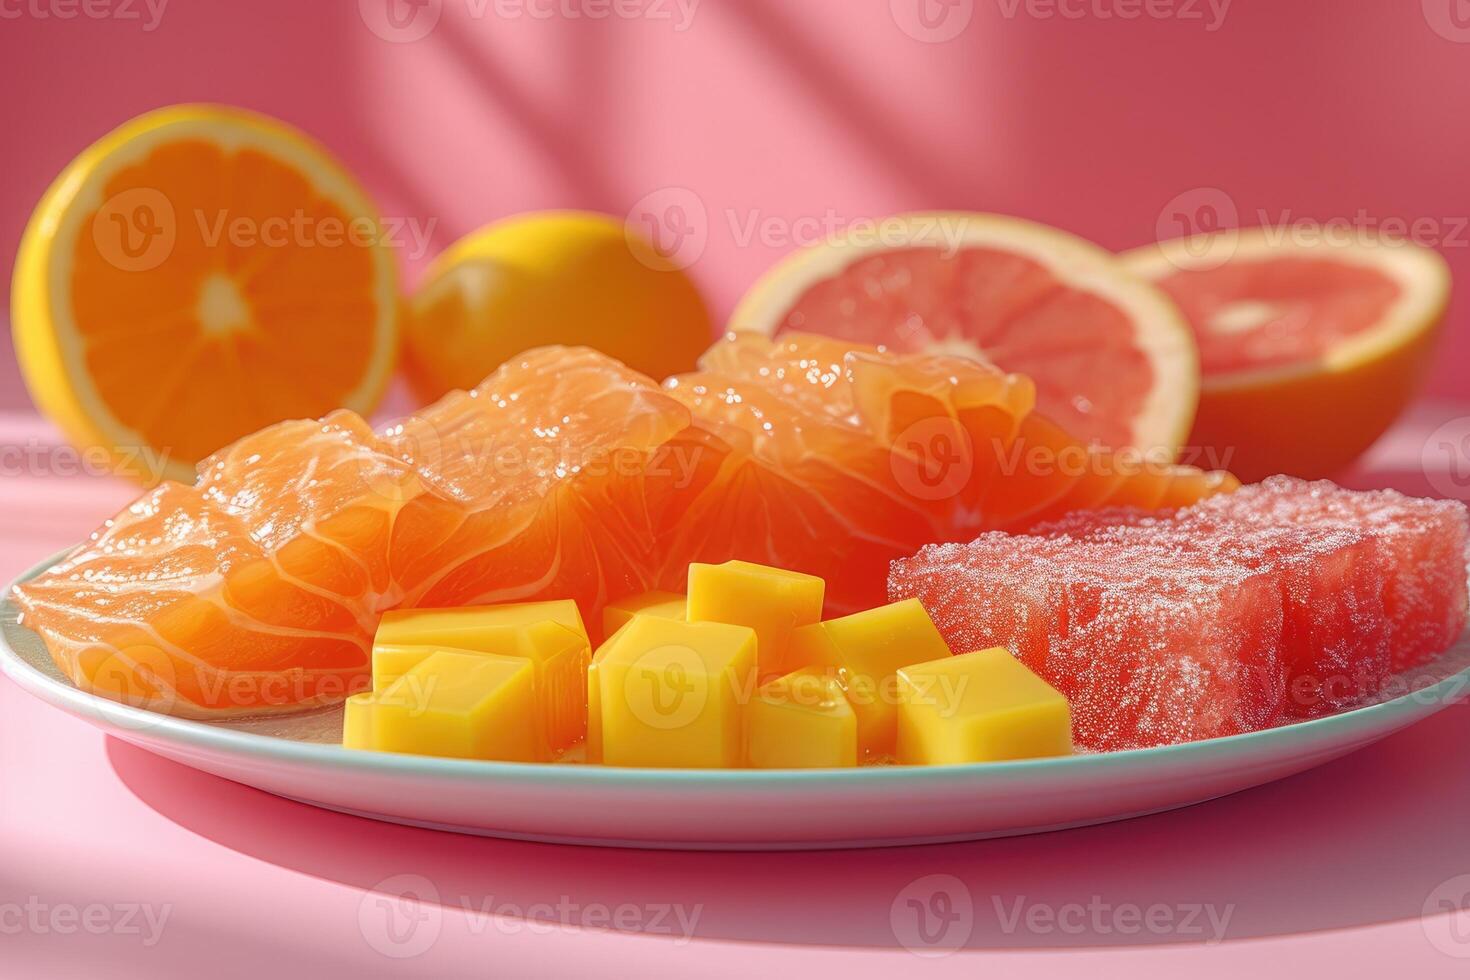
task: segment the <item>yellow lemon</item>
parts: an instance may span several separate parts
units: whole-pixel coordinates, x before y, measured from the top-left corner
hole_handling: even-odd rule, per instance
[[[405,328],[405,365],[416,394],[429,401],[452,389],[472,387],[505,361],[527,349],[551,344],[586,345],[608,354],[655,379],[690,370],[711,339],[712,325],[704,303],[689,276],[659,259],[649,244],[618,219],[590,212],[556,211],[516,215],[463,237],[438,257],[410,302]]]

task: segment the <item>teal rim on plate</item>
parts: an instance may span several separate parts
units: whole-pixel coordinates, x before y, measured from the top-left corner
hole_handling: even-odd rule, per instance
[[[288,761],[385,773],[418,774],[465,780],[509,776],[540,783],[578,786],[644,784],[662,787],[703,786],[712,783],[762,785],[818,781],[825,786],[949,778],[964,772],[1062,772],[1082,766],[1094,771],[1111,767],[1131,767],[1188,753],[1231,754],[1253,743],[1299,738],[1305,742],[1340,728],[1354,728],[1371,717],[1386,721],[1400,715],[1413,715],[1426,706],[1448,706],[1470,694],[1470,630],[1448,652],[1419,670],[1419,683],[1406,694],[1314,719],[1298,721],[1243,734],[1156,747],[1015,761],[921,766],[882,765],[824,769],[647,769],[576,763],[528,763],[460,759],[348,749],[339,745],[239,730],[222,723],[178,718],[93,695],[74,686],[54,669],[40,636],[18,623],[18,608],[10,597],[13,584],[0,605],[0,669],[32,694],[45,689],[54,699],[126,730],[162,732],[181,743],[207,749],[231,750],[243,747]],[[47,559],[21,575],[16,584],[36,576],[56,562],[65,552]],[[273,722],[307,717],[318,713],[272,716]]]

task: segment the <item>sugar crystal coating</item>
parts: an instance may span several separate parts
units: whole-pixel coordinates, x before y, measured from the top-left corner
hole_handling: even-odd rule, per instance
[[[1084,749],[1113,750],[1224,736],[1341,709],[1376,691],[1393,671],[1424,662],[1450,646],[1465,628],[1467,516],[1461,503],[1412,499],[1390,491],[1360,492],[1282,477],[1171,512],[1113,509],[1068,515],[1018,536],[993,531],[967,544],[932,545],[890,568],[890,599],[919,597],[956,651],[1004,645],[1067,696],[1073,707],[1075,739]]]

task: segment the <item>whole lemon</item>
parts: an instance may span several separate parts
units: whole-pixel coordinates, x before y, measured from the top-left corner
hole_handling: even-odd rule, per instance
[[[410,302],[405,324],[404,364],[414,392],[430,401],[455,388],[472,388],[504,362],[529,348],[558,344],[591,346],[658,380],[690,369],[711,341],[713,329],[708,311],[692,280],[682,271],[659,259],[651,246],[614,217],[590,212],[554,211],[515,215],[466,235],[437,257]]]

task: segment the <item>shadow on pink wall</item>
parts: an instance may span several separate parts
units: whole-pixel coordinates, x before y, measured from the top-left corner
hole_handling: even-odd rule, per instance
[[[1223,203],[1243,225],[1307,221],[1370,231],[1392,221],[1410,224],[1470,282],[1470,235],[1460,162],[1470,157],[1470,37],[1435,0],[1164,5],[1169,17],[1123,19],[1125,5],[1002,0],[813,0],[799,5],[763,0],[674,0],[613,6],[572,0],[432,0],[416,9],[399,0],[329,4],[260,0],[248,5],[153,3],[131,7],[138,19],[59,17],[42,1],[0,24],[0,77],[15,96],[0,105],[11,151],[0,195],[0,261],[9,266],[28,213],[52,177],[80,148],[125,118],[158,105],[195,99],[236,103],[277,115],[317,135],[366,180],[384,212],[405,226],[401,253],[410,282],[435,251],[477,225],[522,209],[578,206],[625,214],[639,201],[671,187],[693,204],[704,247],[692,269],[721,315],[769,262],[804,241],[857,218],[917,207],[1008,211],[1053,223],[1119,249],[1180,232],[1201,202]],[[1456,301],[1433,390],[1442,395],[1464,393],[1454,368],[1470,354],[1464,299]],[[8,350],[0,356],[0,409],[28,405]]]

